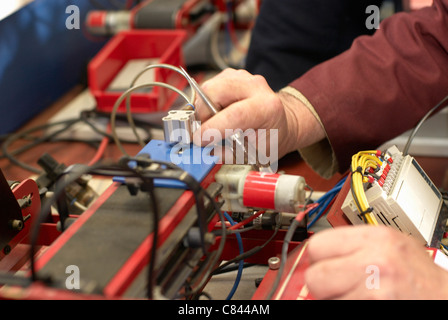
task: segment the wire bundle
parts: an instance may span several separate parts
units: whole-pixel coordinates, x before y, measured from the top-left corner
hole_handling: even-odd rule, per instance
[[[232,298],[236,291],[240,282],[242,273],[245,266],[244,260],[258,253],[270,243],[275,237],[280,229],[280,221],[278,221],[273,229],[273,233],[265,242],[250,249],[245,251],[243,247],[243,242],[240,233],[246,231],[253,230],[254,226],[248,227],[244,227],[247,225],[257,217],[266,212],[264,211],[259,211],[255,213],[250,217],[238,223],[233,220],[229,213],[225,212],[224,211],[224,215],[230,225],[227,229],[227,234],[235,234],[238,243],[239,251],[239,255],[230,260],[224,262],[213,271],[211,275],[216,275],[225,272],[229,269],[231,270],[233,269],[228,267],[235,263],[238,263],[238,270],[235,281],[232,288],[227,297],[226,300],[230,300]],[[218,224],[217,224],[217,226],[223,226]],[[248,266],[252,265],[250,264],[246,265]]]
[[[310,218],[313,216],[315,217],[308,223],[307,227],[308,229],[314,225],[331,207],[336,198],[343,186],[347,178],[348,177],[344,177],[330,190],[327,192],[316,201],[317,205],[311,208],[308,213],[308,217]]]
[[[380,158],[382,154],[381,151],[375,150],[370,150],[366,151],[361,151],[352,156],[351,171],[351,190],[353,198],[359,213],[366,223],[373,225],[379,225],[372,213],[373,210],[370,206],[365,193],[364,187],[364,183],[369,182],[368,173],[373,172],[382,166],[383,162]]]
[[[92,166],[80,165],[71,166],[64,172],[64,179],[61,178],[51,198],[43,206],[40,212],[31,226],[30,237],[30,250],[29,254],[30,260],[31,275],[30,280],[33,281],[42,280],[38,276],[35,264],[35,254],[37,250],[38,240],[41,225],[46,219],[51,207],[64,192],[66,186],[84,174],[91,174],[105,176],[122,176],[131,180],[140,179],[143,189],[148,191],[150,200],[151,219],[153,219],[153,223],[154,229],[150,231],[155,235],[148,257],[149,262],[147,292],[148,298],[152,299],[158,287],[155,281],[155,265],[157,250],[158,229],[160,217],[158,211],[158,207],[154,192],[154,179],[160,179],[177,180],[186,184],[188,189],[194,192],[198,217],[199,222],[205,213],[201,210],[205,198],[211,202],[214,210],[223,222],[221,230],[221,240],[216,251],[212,252],[204,252],[210,258],[210,269],[205,271],[205,275],[200,283],[195,288],[190,290],[190,293],[197,292],[201,289],[212,272],[212,267],[215,266],[223,250],[226,239],[226,234],[224,218],[219,206],[213,197],[208,194],[193,177],[180,168],[170,163],[149,159],[125,157],[118,163],[105,165],[100,163]],[[141,163],[146,164],[143,169],[140,167],[134,168],[128,164],[135,161]],[[160,167],[156,169],[150,169],[152,164],[156,164]],[[60,225],[64,225],[63,220]]]
[[[42,174],[44,170],[30,165],[20,160],[17,156],[31,150],[36,147],[45,143],[72,142],[86,143],[96,149],[98,149],[94,157],[90,160],[90,164],[97,162],[101,159],[107,146],[106,140],[109,141],[115,138],[111,134],[109,129],[104,130],[98,125],[94,123],[94,119],[107,119],[111,116],[92,110],[83,110],[78,117],[70,118],[65,120],[37,125],[19,132],[5,135],[0,137],[1,140],[4,140],[1,146],[2,153],[0,158],[7,158],[13,164],[23,169],[36,174]],[[101,141],[97,138],[89,140],[59,137],[70,130],[79,123],[88,126],[94,132],[102,137]],[[147,132],[151,125],[142,121],[137,121],[136,126]],[[117,137],[121,143],[135,144],[136,140],[130,140]],[[17,142],[28,141],[28,143],[14,149],[11,147]],[[116,119],[121,121],[123,117],[120,114]],[[49,128],[51,132],[46,132]]]
[[[242,276],[244,265],[244,259],[241,259],[239,262],[237,275],[233,286],[226,299],[227,300],[231,300],[235,293],[239,285]],[[238,244],[240,254],[241,256],[244,252],[243,241],[241,235],[238,233],[236,233],[236,236]],[[224,212],[224,216],[230,223],[232,227],[235,227],[237,224],[231,217],[227,212]]]

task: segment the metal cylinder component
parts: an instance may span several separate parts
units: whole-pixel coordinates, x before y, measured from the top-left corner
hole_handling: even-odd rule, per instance
[[[181,142],[187,144],[191,143],[193,140],[193,136],[195,129],[195,112],[191,110],[177,110],[173,111],[169,111],[167,116],[162,118],[164,131],[164,138],[167,143],[176,143]]]

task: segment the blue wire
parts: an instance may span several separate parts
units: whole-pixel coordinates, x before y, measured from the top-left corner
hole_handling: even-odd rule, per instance
[[[310,228],[322,215],[326,210],[331,202],[341,189],[347,178],[348,177],[345,177],[339,181],[333,188],[322,196],[322,197],[317,200],[318,206],[310,211],[309,214],[310,218],[314,213],[317,213],[315,218],[310,222],[309,223],[307,227]]]
[[[231,299],[235,293],[239,285],[241,278],[243,270],[244,264],[244,260],[240,260],[237,275],[233,286],[231,290],[226,299],[227,300],[231,300]],[[240,254],[244,254],[243,244],[241,236],[239,233],[236,233],[236,236],[239,248]],[[225,218],[229,221],[232,226],[236,224],[234,221],[227,212],[224,212],[224,214]]]
[[[325,200],[322,204],[318,206],[319,211],[318,212],[313,220],[308,224],[308,228],[309,228],[317,222],[320,218],[327,208],[328,206],[331,202],[334,197],[329,197],[329,198]]]

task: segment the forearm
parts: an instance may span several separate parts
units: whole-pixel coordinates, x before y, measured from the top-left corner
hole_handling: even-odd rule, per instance
[[[321,122],[319,117],[313,108],[302,94],[296,90],[289,88],[285,88],[278,93],[287,114],[287,118],[292,122],[291,127],[296,128],[296,135],[298,138],[293,140],[294,144],[291,145],[290,150],[295,150],[309,146],[325,138],[326,137],[325,130]]]
[[[298,150],[304,160],[309,164],[312,169],[324,178],[329,178],[337,172],[339,167],[337,161],[326,134],[325,129],[319,117],[311,103],[298,91],[291,87],[286,87],[279,92],[279,96],[285,108],[291,116],[289,118],[294,119],[292,128],[296,128],[297,138],[292,146],[290,146],[290,151]]]
[[[448,82],[448,18],[448,0],[435,0],[435,6],[410,14],[399,14],[386,21],[373,37],[361,37],[356,41],[351,49],[337,57],[318,66],[290,85],[303,94],[312,105],[324,126],[326,135],[342,171],[347,169],[353,153],[366,148],[373,148],[413,127],[426,112],[447,94]]]

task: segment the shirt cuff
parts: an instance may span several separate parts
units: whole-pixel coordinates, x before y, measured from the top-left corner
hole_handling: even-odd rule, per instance
[[[304,95],[293,87],[288,86],[280,90],[281,93],[286,93],[291,95],[302,102],[306,106],[319,122],[325,132],[326,138],[309,146],[299,149],[298,151],[306,163],[317,173],[324,178],[327,179],[331,178],[334,174],[338,172],[339,167],[337,159],[320,118],[313,106]]]

